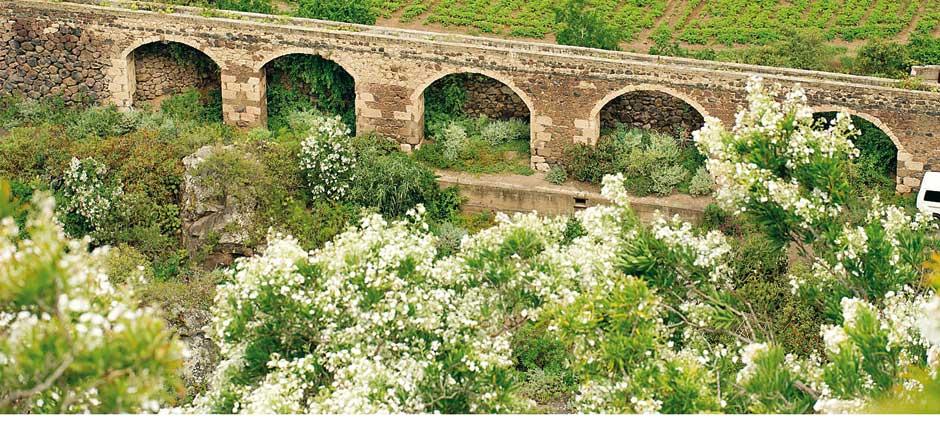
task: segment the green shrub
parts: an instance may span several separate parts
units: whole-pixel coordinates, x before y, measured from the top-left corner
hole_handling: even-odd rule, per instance
[[[689,184],[689,192],[691,195],[702,196],[709,195],[713,192],[715,184],[714,185],[714,180],[705,167],[703,166],[697,169],[691,178]]]
[[[221,98],[221,91],[213,91],[205,95],[194,89],[190,89],[168,98],[163,101],[160,106],[161,112],[168,117],[180,121],[217,122],[222,121]]]
[[[652,182],[651,190],[656,193],[662,195],[668,195],[672,193],[678,185],[686,180],[688,176],[688,172],[680,165],[673,164],[657,169],[651,169],[650,174]]]
[[[439,137],[435,143],[442,146],[442,154],[445,160],[450,163],[456,162],[467,146],[468,136],[465,128],[458,123],[454,122],[443,129]]]
[[[460,248],[462,238],[468,234],[467,230],[456,225],[450,222],[444,222],[435,229],[434,233],[437,238],[437,248],[439,256],[448,256],[456,253]]]
[[[529,134],[529,124],[519,119],[512,119],[504,121],[497,120],[489,121],[480,129],[480,137],[495,146],[505,145],[515,140],[528,140]]]
[[[876,40],[869,42],[860,48],[853,62],[853,68],[854,72],[860,74],[886,77],[891,78],[900,78],[909,75],[909,53],[905,46],[895,42]]]
[[[271,4],[270,0],[215,0],[215,7],[220,9],[267,14],[272,14],[276,12],[276,10]]]
[[[564,167],[556,165],[551,168],[546,174],[545,179],[549,182],[553,184],[559,185],[564,183],[567,179],[567,172]]]
[[[293,54],[277,58],[266,66],[267,80],[267,96],[269,117],[269,128],[276,131],[290,125],[286,121],[287,116],[300,111],[319,111],[324,114],[340,116],[345,124],[355,133],[355,82],[351,75],[340,65],[317,55]]]
[[[454,210],[438,208],[435,205],[441,193],[433,172],[406,154],[402,153],[391,153],[371,157],[363,158],[357,166],[356,175],[357,179],[350,190],[350,200],[364,207],[373,207],[384,215],[391,217],[402,216],[418,204],[423,204],[427,207],[435,206],[436,211],[448,212]]]
[[[693,147],[683,146],[672,136],[625,128],[621,124],[611,134],[603,136],[595,146],[583,145],[575,145],[566,150],[566,167],[570,174],[577,180],[599,184],[603,176],[618,173],[624,173],[626,190],[633,195],[644,196],[653,193],[668,195],[677,190],[684,192],[688,191],[688,179],[703,163],[702,157]]]
[[[907,46],[911,62],[916,65],[935,65],[940,64],[940,37],[933,37],[926,35],[914,35],[909,42]]]
[[[589,6],[585,0],[568,0],[560,7],[555,9],[556,23],[558,29],[556,33],[556,40],[558,44],[613,50],[619,50],[620,38],[614,28],[608,24],[604,16],[596,9]]]
[[[299,0],[296,15],[302,17],[361,24],[374,25],[377,17],[376,13],[372,10],[371,3],[362,1],[332,0]]]

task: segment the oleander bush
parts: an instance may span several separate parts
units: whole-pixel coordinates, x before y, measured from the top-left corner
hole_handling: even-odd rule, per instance
[[[437,413],[597,412],[608,413],[822,413],[884,411],[886,402],[903,411],[934,411],[940,378],[940,309],[936,224],[924,214],[890,203],[880,190],[859,188],[860,166],[883,169],[892,154],[846,113],[815,118],[800,88],[785,94],[755,78],[747,84],[747,104],[731,126],[709,117],[688,144],[667,136],[620,128],[593,147],[574,147],[567,166],[573,178],[598,182],[611,205],[589,207],[570,216],[458,214],[459,194],[438,188],[431,166],[447,161],[440,139],[422,146],[413,156],[398,151],[394,143],[377,136],[353,136],[340,117],[310,110],[284,114],[285,126],[272,131],[239,132],[207,120],[182,101],[157,112],[62,108],[54,103],[1,102],[0,175],[14,180],[0,195],[0,411],[28,413],[79,412],[324,413]],[[181,159],[206,144],[227,148],[205,162],[195,175],[217,197],[254,198],[258,215],[247,229],[258,238],[257,253],[215,273],[196,269],[199,257],[182,250],[178,241]],[[222,358],[202,390],[183,394],[178,375],[184,352],[161,318],[141,302],[162,309],[199,308],[211,313],[210,335]],[[528,142],[494,143],[480,137],[494,122],[485,118],[450,118],[434,130],[462,129],[462,140],[448,166],[480,171],[505,162],[516,144],[528,169]],[[700,227],[674,217],[642,224],[629,205],[631,194],[678,191],[715,195]],[[34,199],[31,211],[11,197]],[[57,220],[50,193],[60,200]],[[67,237],[90,234],[95,242]]]
[[[755,78],[748,84],[748,104],[731,130],[712,118],[693,136],[716,183],[716,203],[749,229],[737,238],[697,228],[676,218],[641,224],[628,206],[627,180],[622,174],[605,176],[602,193],[614,204],[588,208],[569,218],[543,218],[534,214],[500,215],[496,226],[463,236],[458,246],[446,245],[430,230],[423,205],[396,221],[373,215],[310,254],[289,237],[274,237],[265,253],[240,262],[220,290],[213,312],[213,337],[221,345],[224,359],[207,393],[196,400],[193,410],[224,412],[508,412],[545,410],[545,403],[584,412],[755,413],[855,412],[867,409],[889,394],[923,406],[921,387],[934,387],[940,360],[940,301],[932,290],[924,262],[937,246],[932,223],[924,216],[868,199],[867,216],[857,217],[850,208],[869,197],[853,192],[846,173],[858,152],[851,140],[858,133],[847,114],[820,125],[798,89],[782,97]],[[675,154],[666,144],[658,143],[655,153]]]
[[[159,317],[151,309],[138,307],[128,291],[116,289],[102,269],[103,252],[88,253],[88,242],[69,239],[55,219],[52,197],[38,192],[32,201],[25,229],[20,230],[12,216],[23,210],[21,201],[12,200],[7,182],[0,184],[0,287],[0,411],[7,413],[130,413],[157,412],[180,386],[177,371],[182,364],[183,348]]]

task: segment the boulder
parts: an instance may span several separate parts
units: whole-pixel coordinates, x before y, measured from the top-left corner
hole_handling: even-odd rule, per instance
[[[215,243],[206,260],[209,266],[216,266],[232,261],[234,257],[252,255],[252,250],[248,245],[250,237],[248,232],[255,215],[256,201],[239,201],[235,198],[229,197],[222,201],[212,195],[211,191],[194,179],[193,174],[201,163],[212,155],[213,151],[227,147],[205,146],[183,159],[185,170],[181,192],[181,220],[184,246],[192,253],[200,251],[210,239]]]

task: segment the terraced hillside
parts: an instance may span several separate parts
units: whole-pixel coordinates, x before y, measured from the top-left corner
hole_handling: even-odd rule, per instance
[[[629,0],[590,0],[620,33],[621,38],[629,45],[649,43],[654,30],[671,32],[679,41],[689,45],[761,45],[781,39],[794,30],[808,30],[819,33],[829,40],[848,42],[873,38],[906,39],[912,34],[940,35],[940,0]],[[556,30],[553,11],[564,0],[373,0],[389,24],[415,24],[432,27],[444,27],[509,36],[548,38]]]

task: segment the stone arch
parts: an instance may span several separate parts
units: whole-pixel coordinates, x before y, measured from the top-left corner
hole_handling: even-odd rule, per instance
[[[905,165],[908,164],[908,159],[902,164],[902,156],[905,152],[903,147],[900,141],[892,130],[878,118],[870,114],[852,109],[844,107],[832,105],[824,105],[811,108],[814,114],[831,113],[844,112],[854,117],[861,118],[877,128],[889,138],[893,144],[896,150],[895,159],[896,164],[895,173],[895,181],[897,185],[897,189],[904,192],[911,191],[908,189],[904,189],[903,179],[905,176]]]
[[[268,91],[268,66],[276,62],[281,59],[292,56],[305,56],[316,57],[334,64],[338,66],[342,73],[346,74],[351,78],[353,86],[352,100],[353,114],[354,116],[352,125],[358,125],[360,114],[362,108],[359,88],[360,82],[356,68],[344,59],[335,57],[322,50],[307,48],[289,48],[279,50],[267,55],[259,61],[255,63],[252,69],[252,73],[259,78],[261,83],[260,92],[260,96],[263,106],[264,117],[267,118],[269,112],[267,89]]]
[[[586,138],[587,143],[594,144],[598,141],[601,132],[602,124],[601,114],[605,107],[615,100],[627,94],[643,92],[664,94],[678,100],[683,102],[697,112],[703,119],[710,116],[709,112],[697,101],[689,96],[681,92],[665,86],[645,84],[631,85],[609,93],[596,104],[591,110],[587,129],[583,134]]]
[[[821,113],[826,113],[845,112],[851,115],[864,119],[878,128],[888,136],[894,144],[899,153],[904,151],[901,143],[893,131],[878,118],[870,114],[843,107],[832,105],[822,105],[824,106],[813,107],[812,110],[814,114]]]
[[[110,85],[111,93],[111,101],[120,108],[132,108],[137,84],[137,75],[134,55],[140,47],[156,43],[175,43],[186,46],[206,56],[221,70],[224,66],[220,56],[213,50],[190,38],[171,35],[160,35],[139,39],[134,39],[132,43],[119,52],[113,62],[110,74],[112,81]]]
[[[279,50],[267,55],[261,60],[254,64],[253,71],[257,73],[263,72],[268,64],[282,57],[293,55],[307,55],[320,57],[326,60],[331,61],[337,64],[341,67],[357,82],[359,81],[358,73],[355,67],[344,59],[335,57],[324,51],[310,48],[288,48]]]
[[[410,105],[409,112],[414,120],[416,129],[412,130],[413,142],[420,144],[424,142],[425,118],[425,92],[432,85],[447,76],[463,74],[472,74],[484,76],[498,82],[509,89],[522,100],[529,112],[530,154],[535,157],[536,151],[536,134],[535,121],[536,115],[535,106],[529,95],[518,87],[511,77],[494,72],[471,67],[461,67],[454,69],[437,73],[426,79],[417,87],[410,98]]]

